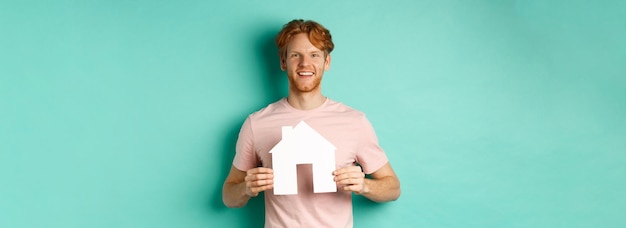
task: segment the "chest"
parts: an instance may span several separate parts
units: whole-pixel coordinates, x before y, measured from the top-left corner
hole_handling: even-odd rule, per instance
[[[359,128],[358,124],[348,121],[335,121],[326,119],[324,120],[309,119],[304,121],[318,134],[326,141],[335,147],[334,155],[337,168],[346,166],[355,162],[361,139],[359,132]],[[294,126],[298,123],[294,121],[281,121],[266,127],[255,129],[254,136],[255,152],[264,167],[272,167],[272,154],[268,152],[283,140],[282,133],[282,126]],[[317,151],[313,150],[306,153],[325,153],[328,151]]]

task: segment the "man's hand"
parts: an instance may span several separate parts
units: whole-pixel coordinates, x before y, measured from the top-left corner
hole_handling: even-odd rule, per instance
[[[260,167],[251,169],[246,172],[245,181],[245,194],[251,197],[256,197],[260,192],[268,190],[273,189],[273,170],[269,168]]]
[[[363,194],[369,192],[369,188],[365,185],[365,175],[362,170],[360,166],[349,166],[342,168],[338,169],[333,172],[334,180],[339,186],[342,190],[355,192],[357,194]]]

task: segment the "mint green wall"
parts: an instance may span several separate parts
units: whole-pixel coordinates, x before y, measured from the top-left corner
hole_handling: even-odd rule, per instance
[[[282,25],[293,18],[315,19],[330,28],[337,46],[323,86],[326,95],[366,112],[402,181],[403,193],[397,202],[377,204],[355,197],[355,222],[358,227],[626,227],[623,215],[626,208],[626,3],[622,1],[509,0],[497,1],[284,1],[19,1],[1,0],[0,5],[0,227],[262,227],[262,200],[256,198],[244,209],[226,209],[221,202],[221,186],[231,162],[238,130],[246,115],[285,95],[284,77],[279,69],[272,38]]]

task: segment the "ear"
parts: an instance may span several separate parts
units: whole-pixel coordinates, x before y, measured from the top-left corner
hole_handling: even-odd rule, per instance
[[[284,58],[282,57],[280,57],[280,67],[282,71],[285,71],[286,69],[286,63]]]
[[[330,67],[331,57],[330,53],[326,55],[326,57],[324,65],[324,69],[325,71],[329,70]]]

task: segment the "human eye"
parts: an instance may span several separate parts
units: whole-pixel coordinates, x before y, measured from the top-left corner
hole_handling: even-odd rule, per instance
[[[318,57],[321,55],[318,53],[314,53],[310,56],[314,57]]]
[[[295,57],[293,58],[298,57],[299,57],[299,54],[297,53],[291,53],[290,57]]]

